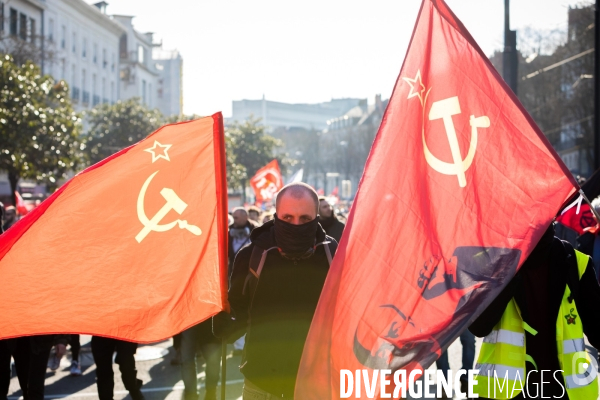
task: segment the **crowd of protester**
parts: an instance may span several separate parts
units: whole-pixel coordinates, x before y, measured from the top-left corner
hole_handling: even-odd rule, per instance
[[[47,370],[56,371],[60,368],[62,360],[70,350],[70,375],[76,377],[83,375],[80,360],[81,343],[79,334],[64,334],[60,335],[40,335],[0,340],[0,400],[7,399],[12,374],[11,359],[13,359],[18,381],[25,400],[42,400],[44,396],[44,384]],[[213,331],[213,321],[209,319],[180,333],[173,338],[175,355],[170,364],[180,366],[185,400],[195,400],[199,399],[198,386],[198,355],[205,361],[205,400],[216,400],[221,364],[221,344],[224,336],[232,340],[234,356],[246,358],[245,329],[240,329],[239,322],[235,334],[220,334],[218,338]],[[142,382],[137,376],[135,357],[138,344],[117,339],[93,336],[91,340],[91,351],[96,367],[96,381],[99,400],[112,400],[114,388],[113,360],[119,367],[123,383],[133,400],[143,400]],[[260,232],[261,240],[270,235],[278,218],[275,207],[268,205],[262,207],[252,206],[234,208],[229,214],[228,267],[230,279],[234,273],[234,262],[241,263],[236,255],[244,249],[250,249],[257,240],[255,232]],[[299,196],[311,204],[315,204],[314,214],[320,213],[320,217],[310,219],[313,223],[319,225],[317,238],[310,236],[315,248],[317,240],[326,246],[337,245],[344,229],[345,215],[331,205],[325,197],[317,197],[316,192],[306,185],[294,185],[291,196]],[[326,256],[318,250],[323,269],[316,274],[318,283],[309,307],[311,316],[313,311],[329,266]],[[18,219],[17,210],[12,206],[3,207],[0,202],[1,232],[6,232]],[[285,376],[279,384],[275,384],[274,389],[288,393],[290,389],[288,380],[295,370],[284,366],[282,372]],[[298,359],[305,336],[285,341],[288,350],[292,350]],[[249,390],[260,391],[266,384],[259,378],[255,378],[261,386],[257,386],[247,381],[245,385]],[[238,280],[246,280],[247,266],[238,267]],[[259,366],[252,368],[255,374],[264,375]],[[304,318],[303,329],[307,331],[310,321]],[[271,240],[276,247],[279,241],[273,236]],[[286,259],[298,264],[293,255]],[[260,331],[260,324],[256,324],[255,330]],[[263,309],[257,312],[270,314]],[[293,287],[298,286],[298,282],[292,282]],[[262,342],[272,340],[263,337]],[[288,245],[293,246],[294,237]],[[240,307],[234,302],[240,314]],[[292,310],[289,318],[294,318]],[[242,297],[239,292],[237,300]],[[276,330],[272,334],[279,335]],[[276,348],[275,353],[281,350]]]

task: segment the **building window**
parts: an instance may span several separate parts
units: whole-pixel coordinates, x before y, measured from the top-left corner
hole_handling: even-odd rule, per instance
[[[5,16],[4,9],[4,2],[0,2],[0,32],[4,32],[4,20]]]
[[[73,32],[72,35],[72,53],[75,54],[76,52],[77,35],[76,32]]]
[[[104,103],[108,102],[104,99],[106,99],[106,78],[103,77],[102,80],[101,92],[103,100],[103,104]]]
[[[150,82],[148,85],[148,103],[149,107],[151,107],[153,106],[153,102],[152,101],[153,97],[152,86]]]
[[[142,80],[142,100],[145,105],[146,103],[146,80]]]
[[[10,12],[9,31],[10,35],[16,36],[17,34],[17,26],[18,20],[17,11],[11,7]]]
[[[138,46],[138,61],[140,64],[144,64],[144,50],[143,46]]]
[[[115,100],[114,86],[114,82],[111,82],[110,85],[110,100],[112,104]]]
[[[119,44],[120,58],[123,59],[127,59],[128,57],[127,39],[127,35],[123,34],[120,38]]]
[[[83,39],[82,46],[82,57],[85,58],[86,58],[87,52],[87,38],[84,37]]]
[[[54,40],[54,21],[53,19],[49,19],[48,30],[48,40],[51,42],[55,41]]]
[[[111,70],[111,72],[115,72],[115,60],[116,58],[114,52],[112,55]]]
[[[105,68],[106,68],[107,64],[108,64],[107,60],[106,49],[103,49],[102,52],[102,67]]]
[[[27,17],[24,13],[20,13],[19,18],[19,37],[24,40],[26,40],[28,35],[27,34],[28,27],[27,26]]]
[[[65,81],[67,80],[66,73],[66,61],[63,57],[63,59],[61,59],[61,79],[65,80]]]
[[[28,31],[28,35],[27,35],[30,42],[34,42],[34,40],[36,33],[36,21],[32,18],[30,18],[29,21]]]
[[[64,25],[62,25],[61,30],[61,48],[64,49],[66,48],[66,26]]]
[[[95,42],[93,45],[93,63],[97,63],[97,45]]]

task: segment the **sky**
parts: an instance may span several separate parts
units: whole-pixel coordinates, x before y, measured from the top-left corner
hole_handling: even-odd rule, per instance
[[[109,0],[108,14],[134,15],[134,27],[141,32],[154,32],[157,41],[161,40],[165,49],[177,49],[183,56],[183,98],[185,114],[209,115],[221,110],[225,117],[231,116],[231,104],[233,100],[265,98],[269,100],[293,103],[315,103],[343,97],[366,98],[372,103],[376,94],[389,98],[401,67],[420,6],[421,0],[302,0],[169,0]],[[504,0],[446,0],[448,4],[488,55],[503,47]],[[568,6],[591,1],[553,0],[512,0],[511,5],[511,28],[519,30],[528,27],[536,29],[566,29]]]

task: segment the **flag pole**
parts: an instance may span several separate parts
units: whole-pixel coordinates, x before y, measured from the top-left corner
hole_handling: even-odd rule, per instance
[[[222,357],[221,370],[221,400],[225,400],[226,384],[226,365],[227,345],[227,341],[224,337],[222,340],[221,359]]]
[[[581,188],[579,191],[580,194],[589,206],[598,224],[599,222],[600,224],[600,216],[591,203]]]

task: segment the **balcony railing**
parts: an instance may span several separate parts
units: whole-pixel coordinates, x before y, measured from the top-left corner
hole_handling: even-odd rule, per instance
[[[87,104],[89,104],[90,97],[90,93],[87,91],[83,91],[82,103]]]

